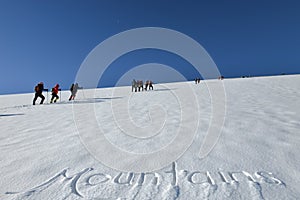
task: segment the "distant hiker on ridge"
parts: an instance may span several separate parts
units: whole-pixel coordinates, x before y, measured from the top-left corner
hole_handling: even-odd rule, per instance
[[[150,79],[149,84],[149,91],[150,89],[153,90],[153,83]]]
[[[59,84],[56,84],[55,87],[52,88],[52,97],[50,103],[53,103],[53,100],[55,104],[56,102],[59,98],[58,94],[59,88]]]
[[[71,94],[70,99],[69,97],[69,101],[74,100],[76,96],[78,89],[84,89],[81,87],[79,87],[78,83],[75,84],[73,83],[70,88]]]
[[[133,78],[132,85],[132,93],[133,91],[137,92],[137,81],[134,79]]]
[[[145,83],[145,90],[147,91],[149,85],[149,81],[148,79]]]
[[[43,103],[45,99],[46,98],[42,95],[43,89],[44,91],[44,86],[43,82],[40,82],[40,83],[36,85],[34,89],[35,91],[35,96],[33,100],[33,105],[35,105],[37,98],[40,97],[42,99],[40,103],[40,104],[44,104]]]
[[[144,91],[143,85],[143,81],[142,80],[138,80],[137,83],[138,90],[140,93],[141,90]]]
[[[223,80],[224,78],[224,76],[219,76],[218,78],[219,80]]]

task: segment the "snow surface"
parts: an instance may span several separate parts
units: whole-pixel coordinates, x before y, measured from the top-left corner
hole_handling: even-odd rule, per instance
[[[212,111],[209,92],[206,86],[220,80],[203,81],[199,84],[188,83],[195,93],[200,112],[198,117],[200,121],[196,136],[193,143],[182,157],[166,167],[157,171],[144,173],[122,172],[104,166],[91,155],[81,140],[74,119],[74,105],[78,108],[88,131],[93,131],[94,127],[90,126],[87,107],[92,104],[95,109],[95,116],[109,141],[122,149],[137,153],[145,153],[158,150],[171,141],[180,123],[180,105],[189,102],[179,102],[173,92],[184,93],[183,83],[174,83],[155,85],[155,91],[131,93],[131,87],[97,89],[94,98],[89,98],[94,90],[80,90],[75,102],[68,102],[69,91],[62,91],[62,101],[55,104],[31,105],[34,94],[0,95],[0,118],[1,131],[0,136],[0,199],[144,199],[300,199],[300,130],[300,74],[290,76],[262,77],[239,79],[223,79],[226,95],[226,116],[221,136],[215,147],[206,158],[200,159],[196,156],[209,125]],[[122,105],[125,101],[129,106],[130,116],[137,126],[147,127],[156,133],[163,125],[162,133],[150,139],[141,141],[123,134],[120,127],[115,124],[116,116],[122,116],[121,109],[112,110],[112,105]]]

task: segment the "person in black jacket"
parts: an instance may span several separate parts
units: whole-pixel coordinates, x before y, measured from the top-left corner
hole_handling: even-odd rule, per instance
[[[150,89],[153,90],[153,83],[150,79],[149,84],[149,91]]]
[[[40,103],[40,104],[44,104],[43,103],[45,99],[45,98],[42,93],[44,89],[44,85],[43,82],[41,82],[35,86],[35,96],[33,100],[33,105],[35,105],[35,103],[38,97],[40,97],[42,99]]]

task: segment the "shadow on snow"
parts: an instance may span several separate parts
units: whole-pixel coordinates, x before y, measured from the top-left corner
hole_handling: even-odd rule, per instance
[[[0,117],[7,117],[14,116],[25,115],[23,113],[19,113],[17,114],[0,114]]]

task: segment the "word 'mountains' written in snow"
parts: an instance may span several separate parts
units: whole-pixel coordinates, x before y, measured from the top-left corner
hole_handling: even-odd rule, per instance
[[[142,173],[134,173],[130,172],[126,173],[120,172],[113,176],[112,175],[99,172],[93,168],[86,168],[78,172],[71,175],[69,173],[69,169],[65,169],[58,173],[48,180],[35,187],[19,192],[6,192],[6,195],[21,194],[28,196],[45,191],[55,184],[59,184],[61,188],[69,184],[68,195],[75,195],[84,198],[85,189],[86,190],[107,184],[114,185],[112,184],[118,185],[141,187],[147,184],[158,187],[164,184],[167,184],[172,187],[180,187],[180,183],[184,181],[187,183],[195,186],[200,185],[207,185],[216,189],[219,184],[225,184],[229,186],[231,184],[248,183],[257,185],[258,190],[261,190],[261,184],[280,185],[285,187],[285,183],[270,172],[264,171],[257,171],[252,174],[246,171],[233,171],[229,172],[219,171],[212,173],[208,171],[198,171],[178,170],[176,162],[173,162],[170,169],[167,170],[160,173],[156,172]]]

